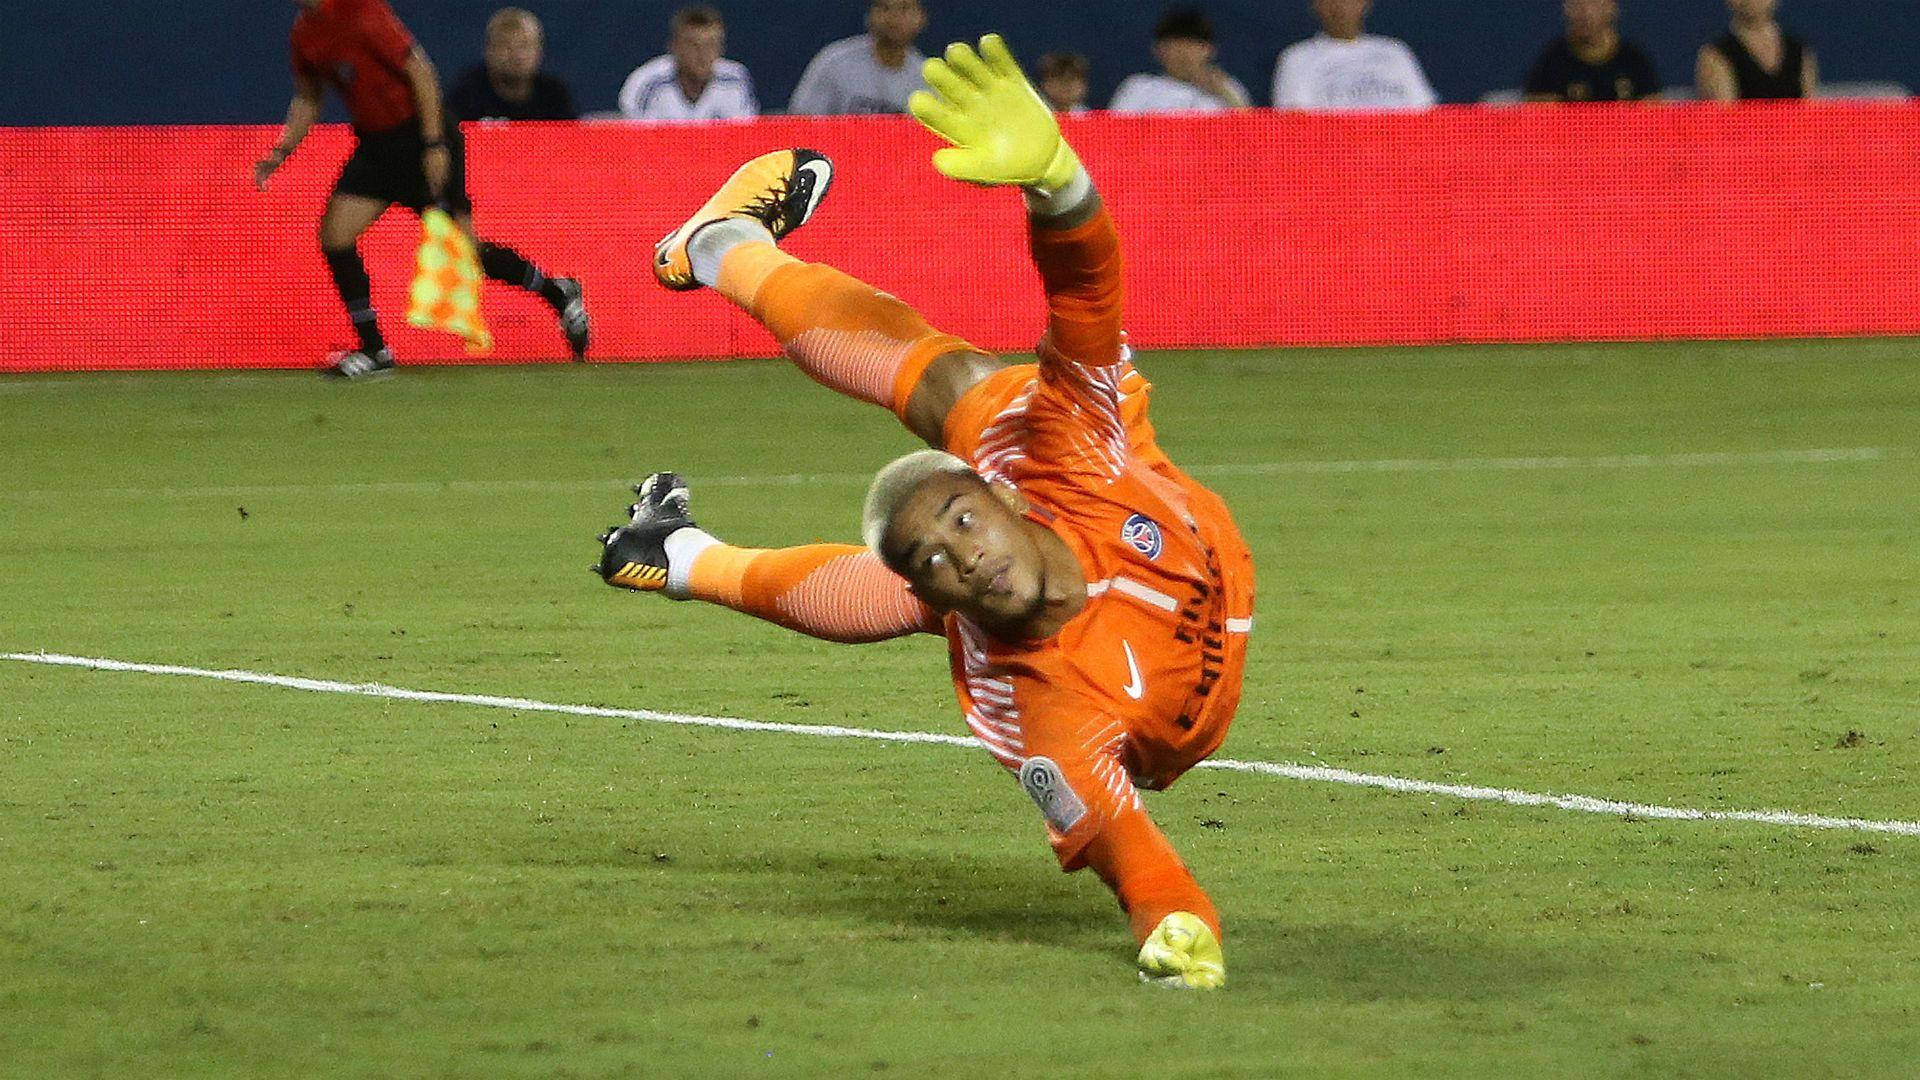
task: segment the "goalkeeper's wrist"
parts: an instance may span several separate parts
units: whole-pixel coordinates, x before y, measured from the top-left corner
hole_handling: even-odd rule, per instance
[[[1056,133],[1056,145],[1038,183],[1030,186],[1044,195],[1060,191],[1072,183],[1077,174],[1083,174],[1080,161],[1070,145]]]
[[[1023,188],[1023,196],[1029,214],[1034,217],[1049,218],[1064,216],[1081,207],[1094,193],[1089,175],[1068,149],[1071,168],[1065,178],[1055,183],[1051,181],[1051,176],[1041,185],[1030,185]]]

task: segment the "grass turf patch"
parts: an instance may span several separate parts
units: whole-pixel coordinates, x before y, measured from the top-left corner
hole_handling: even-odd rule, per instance
[[[1125,925],[1096,881],[1055,872],[1030,805],[983,753],[378,700],[0,663],[6,770],[0,817],[0,1058],[27,1075],[1078,1075],[1893,1074],[1912,1061],[1914,840],[1766,826],[1632,821],[1202,771],[1149,803],[1227,917],[1230,990],[1202,999],[1133,986]],[[1223,755],[1686,806],[1912,819],[1920,639],[1914,565],[1920,503],[1910,430],[1920,385],[1899,342],[1147,355],[1157,424],[1172,455],[1228,497],[1257,553],[1262,593],[1244,706]],[[585,571],[632,478],[661,467],[688,473],[702,524],[743,544],[851,537],[864,473],[911,444],[886,415],[833,398],[778,364],[405,371],[381,386],[333,386],[292,374],[45,377],[0,380],[0,420],[14,465],[0,485],[0,572],[9,602],[0,651],[51,651],[583,703],[894,729],[961,732],[938,641],[826,646],[716,610],[615,593]],[[1829,461],[1778,458],[1814,448],[1877,451]]]

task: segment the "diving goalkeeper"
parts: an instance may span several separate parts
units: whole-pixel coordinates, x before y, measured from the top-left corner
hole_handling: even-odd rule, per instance
[[[1147,416],[1149,384],[1132,366],[1121,328],[1122,260],[1113,224],[1074,153],[999,37],[986,36],[977,51],[957,43],[924,68],[931,89],[910,99],[914,116],[953,145],[934,154],[935,169],[957,181],[1022,188],[1050,317],[1035,364],[1008,364],[932,327],[901,302],[826,266],[799,262],[775,245],[815,211],[831,182],[831,163],[809,150],[779,150],[746,163],[695,215],[656,247],[655,274],[670,289],[714,288],[764,323],[806,374],[840,392],[888,408],[932,447],[893,461],[877,474],[864,501],[862,546],[823,544],[767,550],[729,546],[692,524],[686,487],[674,473],[656,473],[640,485],[630,522],[605,534],[600,572],[609,584],[720,604],[823,639],[856,643],[925,632],[947,637],[953,680],[969,728],[1036,802],[1063,869],[1090,867],[1113,890],[1133,925],[1141,978],[1173,987],[1215,988],[1225,981],[1218,912],[1144,808],[1139,791],[1163,789],[1220,745],[1237,705],[1253,600],[1252,559],[1222,501],[1176,468],[1159,448]]]

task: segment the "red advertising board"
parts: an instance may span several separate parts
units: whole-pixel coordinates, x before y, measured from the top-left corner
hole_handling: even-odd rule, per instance
[[[1920,334],[1920,104],[1827,104],[1446,108],[1419,115],[1303,115],[1256,110],[1211,117],[1084,117],[1068,130],[1115,212],[1129,258],[1129,332],[1140,348]],[[744,159],[773,146],[810,145],[836,160],[836,184],[821,213],[787,245],[799,257],[831,263],[917,305],[936,325],[995,350],[1029,350],[1041,326],[1037,279],[1027,264],[1018,197],[944,181],[927,164],[935,140],[903,117],[653,126],[618,123],[481,125],[468,131],[469,176],[479,232],[585,284],[599,360],[771,356],[771,339],[713,294],[668,294],[650,280],[650,249]],[[250,167],[276,134],[261,127],[0,129],[0,370],[311,366],[353,338],[314,239],[320,208],[351,143],[344,128],[319,128],[264,194],[253,189]],[[471,362],[456,339],[403,325],[417,223],[395,210],[362,241],[386,331],[403,362]],[[484,306],[498,343],[487,361],[522,362],[566,355],[549,310],[531,295],[490,284]]]

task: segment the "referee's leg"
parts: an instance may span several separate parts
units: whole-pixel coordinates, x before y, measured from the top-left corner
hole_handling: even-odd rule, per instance
[[[558,310],[565,305],[566,297],[555,283],[566,280],[549,277],[538,266],[511,247],[483,239],[475,232],[470,211],[454,214],[454,220],[475,244],[483,270],[490,279],[514,286],[541,296]]]
[[[347,193],[336,187],[327,204],[320,222],[318,240],[337,290],[358,337],[361,351],[371,358],[386,347],[370,297],[371,283],[364,263],[357,249],[357,238],[388,208],[388,201],[370,196]]]
[[[554,309],[570,349],[576,358],[584,357],[589,343],[590,323],[585,309],[582,289],[577,279],[551,276],[511,247],[484,240],[477,235],[472,222],[472,203],[466,188],[464,140],[455,136],[450,141],[451,159],[446,188],[441,194],[440,203],[448,208],[457,224],[475,244],[483,270],[489,278],[539,295]]]

